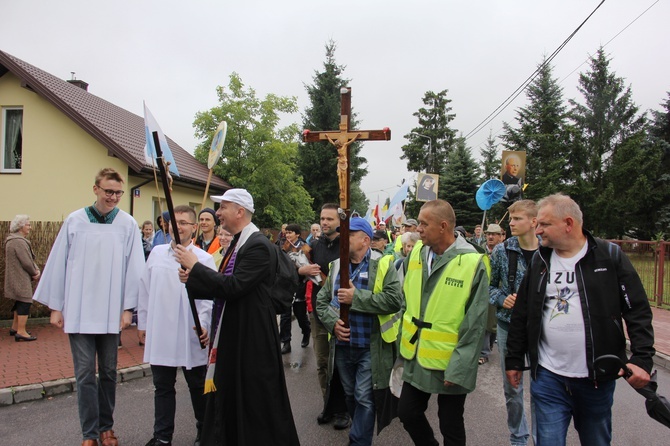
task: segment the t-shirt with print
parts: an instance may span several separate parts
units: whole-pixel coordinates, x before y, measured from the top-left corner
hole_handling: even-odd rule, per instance
[[[586,361],[585,329],[578,287],[576,279],[575,267],[578,261],[586,254],[587,244],[585,243],[581,250],[574,256],[570,258],[563,258],[552,252],[545,296],[542,324],[538,355],[538,363],[543,367],[562,376],[576,378],[588,377],[588,369]]]

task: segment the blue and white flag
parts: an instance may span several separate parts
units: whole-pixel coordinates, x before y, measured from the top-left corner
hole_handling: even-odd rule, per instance
[[[388,219],[391,215],[397,212],[397,206],[401,204],[401,202],[407,199],[408,193],[409,181],[404,181],[400,188],[396,193],[393,198],[390,202],[387,210],[384,216],[384,220]]]
[[[152,133],[155,131],[158,132],[160,147],[165,161],[170,163],[169,170],[173,175],[180,176],[177,166],[170,149],[166,138],[152,114],[144,102],[144,109],[145,131],[146,140],[144,154],[145,152],[145,160],[148,165],[156,166],[157,153],[155,147]]]

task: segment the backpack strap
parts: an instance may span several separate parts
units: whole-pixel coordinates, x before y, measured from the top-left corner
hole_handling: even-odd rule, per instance
[[[517,272],[518,252],[512,250],[508,250],[508,240],[505,240],[504,244],[508,258],[508,285],[510,293],[515,293],[515,284],[516,276]]]

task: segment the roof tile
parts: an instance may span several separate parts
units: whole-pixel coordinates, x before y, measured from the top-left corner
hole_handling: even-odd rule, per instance
[[[144,118],[111,103],[7,53],[0,50],[0,64],[22,80],[24,84],[48,100],[95,138],[112,153],[127,163],[132,170],[138,173],[151,171],[151,167],[145,163],[144,155],[145,137]],[[205,186],[209,171],[207,166],[202,164],[170,138],[166,136],[169,145],[180,172],[180,177],[174,178],[176,182],[183,182]],[[228,183],[213,175],[210,187],[215,191],[225,190],[231,187]]]

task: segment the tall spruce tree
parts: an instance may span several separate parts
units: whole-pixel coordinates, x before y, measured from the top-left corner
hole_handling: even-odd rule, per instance
[[[464,138],[458,137],[455,141],[454,147],[449,154],[443,174],[440,179],[438,196],[451,204],[456,214],[457,224],[467,227],[471,227],[480,222],[482,212],[478,207],[475,200],[475,195],[478,188],[481,173],[478,165],[472,156],[471,151],[467,146]]]
[[[409,171],[442,174],[447,163],[447,158],[454,145],[455,131],[449,127],[450,122],[455,118],[455,114],[450,113],[452,109],[449,105],[451,100],[447,98],[448,89],[435,93],[428,90],[422,99],[424,106],[412,114],[418,119],[418,126],[413,128],[410,133],[403,136],[410,142],[402,146],[403,154],[400,159],[407,159],[407,167]],[[418,202],[414,200],[417,185],[415,184],[406,205],[406,216],[417,216],[423,202]]]
[[[528,185],[524,194],[526,198],[537,199],[566,189],[569,180],[568,169],[568,150],[567,114],[562,95],[562,91],[552,73],[552,67],[545,60],[539,66],[539,73],[525,91],[530,105],[518,109],[516,118],[517,128],[504,123],[504,132],[501,137],[507,150],[526,151],[526,166],[525,183]]]
[[[321,72],[315,72],[312,85],[305,85],[311,104],[305,109],[303,117],[303,128],[316,131],[334,130],[339,128],[340,121],[341,101],[340,88],[349,85],[350,80],[341,77],[345,67],[336,63],[335,56],[336,44],[331,40],[325,45],[326,59]],[[313,198],[312,208],[317,216],[323,204],[328,202],[339,203],[339,186],[337,178],[337,151],[329,142],[301,143],[298,152],[298,170],[303,179],[304,186]],[[350,144],[351,199],[351,208],[364,212],[368,207],[368,201],[359,184],[368,171],[363,165],[368,161],[359,154],[362,147],[360,143]],[[351,128],[356,128],[358,123],[352,111]]]
[[[481,168],[482,174],[481,183],[493,178],[499,178],[500,176],[501,159],[495,142],[495,138],[491,131],[485,145],[480,151],[480,155],[482,159],[482,164]]]
[[[573,157],[581,162],[572,165],[573,171],[580,176],[573,189],[573,196],[580,204],[585,215],[585,225],[598,235],[605,237],[619,237],[639,227],[640,201],[636,199],[637,191],[630,185],[637,184],[640,193],[647,190],[649,180],[641,169],[644,164],[638,164],[634,171],[640,177],[634,178],[630,169],[637,163],[645,159],[643,134],[646,120],[644,114],[638,115],[638,107],[633,103],[631,87],[625,87],[623,79],[609,70],[610,61],[601,46],[590,61],[590,71],[580,74],[578,90],[583,95],[583,104],[571,99],[572,108],[570,116],[576,127],[577,143]]]
[[[480,185],[486,181],[492,179],[500,179],[501,169],[501,154],[498,150],[493,134],[490,132],[485,145],[480,151],[480,155],[482,159],[481,168],[482,176],[481,174]],[[497,222],[505,215],[508,203],[499,203],[495,204],[488,210],[486,214],[488,222]],[[465,228],[472,231],[474,228],[467,227]],[[477,221],[478,225],[482,221]]]
[[[660,234],[666,241],[670,233],[670,93],[666,93],[668,97],[661,103],[662,111],[652,111],[653,120],[649,130],[649,144],[651,152],[656,151],[660,161],[654,166],[656,173],[652,189],[648,195],[644,197],[648,214],[646,222],[654,227],[648,227],[649,237],[640,237],[647,239],[657,238]]]
[[[416,172],[425,171],[429,173],[440,173],[445,167],[448,155],[453,147],[456,133],[448,124],[455,118],[455,114],[450,113],[452,109],[449,105],[451,100],[446,97],[449,90],[444,90],[438,93],[430,91],[426,92],[422,100],[426,107],[422,107],[412,115],[418,118],[418,126],[412,129],[410,133],[403,137],[410,142],[402,146],[403,154],[400,159],[406,159],[408,170]]]

